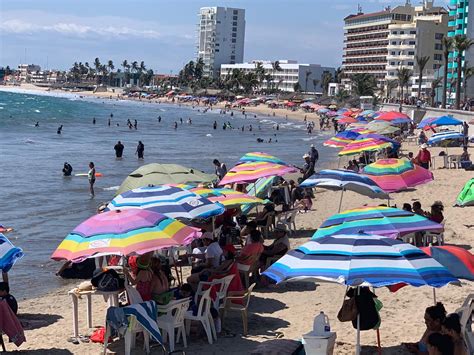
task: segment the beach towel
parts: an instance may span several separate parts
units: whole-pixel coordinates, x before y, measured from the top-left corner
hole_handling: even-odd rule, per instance
[[[122,329],[123,330],[126,325],[128,328],[128,316],[134,315],[138,322],[153,338],[161,344],[163,344],[162,338],[156,321],[157,317],[157,309],[155,301],[146,301],[148,302],[139,303],[124,307],[110,307],[107,312],[106,322],[114,329],[118,330]]]
[[[0,269],[4,272],[8,272],[17,260],[24,256],[22,249],[14,246],[4,235],[0,233]]]
[[[0,301],[0,331],[6,334],[9,338],[16,346],[20,346],[26,340],[23,329],[20,322],[6,301]]]

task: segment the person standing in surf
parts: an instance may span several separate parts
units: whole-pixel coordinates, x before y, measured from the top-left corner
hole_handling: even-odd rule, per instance
[[[95,194],[94,189],[94,185],[96,178],[95,176],[96,174],[95,166],[93,162],[90,162],[89,165],[88,179],[89,183],[90,189],[91,198],[94,198]]]
[[[144,159],[144,145],[141,140],[140,142],[139,140],[137,147],[136,154],[138,155],[138,159]]]

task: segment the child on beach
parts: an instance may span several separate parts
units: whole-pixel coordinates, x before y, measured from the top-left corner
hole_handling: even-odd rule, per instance
[[[6,282],[0,282],[0,300],[2,300],[6,301],[13,312],[13,313],[17,314],[18,309],[18,305],[16,300],[11,294],[10,296],[9,284]]]

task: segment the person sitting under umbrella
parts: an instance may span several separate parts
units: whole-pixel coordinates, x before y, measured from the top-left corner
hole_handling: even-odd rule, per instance
[[[264,247],[262,241],[262,236],[259,230],[252,230],[250,233],[250,239],[248,243],[242,248],[239,254],[236,258],[239,264],[248,265],[252,265],[258,258],[263,251]]]
[[[442,223],[444,219],[443,211],[444,209],[443,203],[440,201],[435,201],[433,205],[431,207],[431,211],[428,213],[426,213],[426,217],[431,220],[438,223]]]
[[[460,157],[460,162],[461,168],[465,169],[470,167],[471,165],[472,167],[472,162],[470,158],[470,155],[468,154],[467,147],[463,147],[463,152]]]
[[[261,254],[260,259],[260,265],[264,270],[267,266],[267,262],[273,258],[280,257],[286,254],[290,248],[290,244],[289,239],[287,235],[287,230],[284,225],[278,223],[275,228],[274,233],[275,239],[271,245],[265,246]]]
[[[426,307],[425,313],[424,320],[425,318],[426,329],[421,339],[418,343],[405,343],[406,348],[412,353],[417,354],[428,354],[428,339],[431,334],[440,332],[447,313],[443,304],[439,302],[434,306]]]
[[[453,354],[458,355],[468,355],[468,352],[466,348],[464,340],[462,336],[462,331],[459,314],[453,313],[447,316],[442,325],[442,333],[451,337],[453,341],[454,349]]]

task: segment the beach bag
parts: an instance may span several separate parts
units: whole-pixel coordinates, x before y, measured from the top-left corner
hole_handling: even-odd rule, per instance
[[[101,271],[96,275],[92,278],[91,282],[93,286],[97,288],[97,290],[105,292],[110,292],[117,291],[124,288],[124,280],[119,277],[118,273],[115,270],[111,269],[109,270]]]
[[[357,318],[358,312],[355,297],[351,297],[353,298],[346,299],[344,300],[340,310],[339,311],[337,317],[340,322],[347,322],[355,320]]]
[[[89,340],[95,343],[104,343],[105,335],[105,333],[106,331],[104,326],[97,328],[91,335]]]

